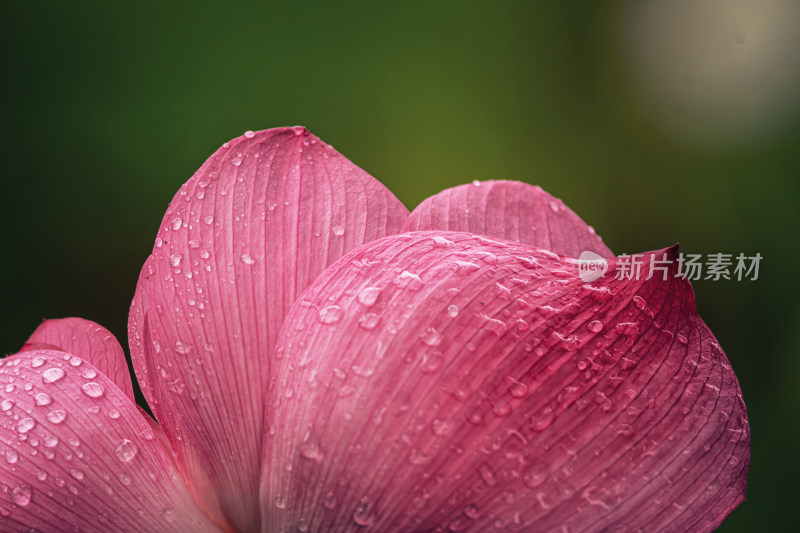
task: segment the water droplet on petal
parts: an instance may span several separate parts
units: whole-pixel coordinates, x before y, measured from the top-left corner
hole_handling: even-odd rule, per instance
[[[448,314],[451,318],[455,318],[459,313],[459,308],[456,304],[452,304],[447,307],[447,312]]]
[[[365,497],[360,500],[360,501],[353,513],[353,518],[356,523],[361,526],[371,526],[375,521],[375,515],[370,501]]]
[[[381,293],[382,289],[378,287],[366,287],[360,291],[357,298],[359,303],[368,307],[374,304]]]
[[[509,388],[509,392],[512,397],[517,398],[522,398],[526,396],[528,392],[528,386],[521,382],[514,382]]]
[[[599,333],[603,328],[603,324],[601,321],[597,320],[592,320],[587,326],[587,327],[591,332],[595,333]]]
[[[436,346],[440,344],[442,340],[442,334],[433,328],[428,328],[421,336],[422,342],[428,346]]]
[[[67,417],[67,413],[61,409],[56,411],[52,411],[47,414],[46,417],[50,422],[54,424],[58,424],[64,421]]]
[[[531,416],[529,427],[535,431],[542,431],[548,428],[552,424],[554,417],[554,413],[551,407],[546,407],[542,411]]]
[[[344,315],[344,311],[340,306],[332,305],[321,308],[318,313],[318,319],[320,323],[327,324],[335,324],[339,322],[343,319]]]
[[[12,490],[12,499],[13,503],[19,506],[23,507],[27,506],[31,502],[32,496],[32,488],[28,485],[23,485],[17,487]]]
[[[87,369],[81,374],[83,378],[88,379],[93,379],[97,376],[97,372],[95,370],[91,369]]]
[[[43,380],[52,383],[57,381],[61,379],[65,376],[65,372],[60,368],[54,367],[46,370],[42,373]]]
[[[187,355],[192,349],[192,347],[178,340],[175,344],[175,352],[181,355]]]
[[[479,466],[478,472],[480,476],[486,485],[492,487],[497,485],[497,480],[496,475],[493,469],[488,464],[484,463]]]
[[[301,446],[300,451],[301,454],[304,458],[314,460],[321,460],[322,454],[319,448],[316,444],[312,443],[306,443]]]
[[[256,263],[256,260],[249,255],[248,253],[245,253],[241,255],[241,261],[246,264],[248,265],[252,265]]]
[[[59,442],[59,438],[57,436],[53,435],[47,435],[43,440],[44,446],[50,448],[56,447],[57,446]]]
[[[341,236],[345,233],[345,229],[341,226],[335,226],[332,228],[332,232],[337,236]]]
[[[211,225],[214,221],[214,216],[212,215],[207,215],[203,218],[203,222],[207,225]]]
[[[170,262],[171,266],[176,267],[180,265],[182,259],[182,255],[180,254],[172,254],[170,257]]]
[[[181,218],[177,217],[178,218],[173,219],[171,223],[171,225],[172,229],[176,231],[179,230],[183,222]]]
[[[46,362],[45,358],[41,357],[37,357],[32,360],[31,365],[32,368],[36,368],[40,367]]]
[[[5,458],[7,463],[10,464],[16,464],[18,461],[19,457],[18,453],[12,450],[8,450],[6,453]]]
[[[418,275],[404,270],[393,282],[394,285],[402,289],[417,290],[421,289],[424,284]]]
[[[325,508],[329,510],[333,509],[336,505],[336,498],[333,492],[328,492],[325,497],[323,501],[323,504]]]
[[[103,387],[99,384],[95,382],[90,382],[82,385],[82,391],[88,396],[92,398],[98,398],[104,395],[104,391]]]
[[[646,300],[642,297],[637,295],[633,297],[633,302],[636,308],[640,309],[640,310],[645,308],[646,304]]]
[[[136,445],[131,441],[127,439],[123,439],[122,443],[116,448],[115,453],[118,459],[123,462],[129,462],[137,455],[138,449]]]
[[[71,469],[70,471],[70,475],[75,479],[79,481],[84,479],[84,475],[83,471],[76,469]]]
[[[245,132],[244,135],[246,138],[253,138],[255,134],[253,131],[248,130],[248,131]]]
[[[376,327],[380,320],[380,316],[376,314],[372,313],[367,313],[359,318],[359,326],[366,330],[371,330]]]
[[[17,429],[20,434],[24,434],[28,432],[36,426],[36,421],[32,418],[23,418],[18,422]]]
[[[0,411],[4,411],[4,412],[9,410],[14,406],[15,402],[11,400],[7,399],[4,399],[0,404]]]

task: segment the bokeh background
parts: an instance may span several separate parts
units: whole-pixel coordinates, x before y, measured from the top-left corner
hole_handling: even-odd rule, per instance
[[[409,207],[444,188],[476,179],[509,178],[536,183],[562,199],[598,230],[612,250],[631,253],[680,243],[684,253],[760,253],[763,257],[757,281],[695,281],[699,311],[720,340],[740,379],[752,426],[752,458],[748,500],[728,518],[721,532],[793,530],[800,461],[800,332],[798,228],[800,192],[800,7],[790,0],[559,2],[354,2],[255,3],[221,8],[187,2],[3,2],[0,18],[2,73],[0,84],[2,227],[0,354],[14,353],[43,318],[78,315],[104,324],[125,343],[127,313],[141,264],[149,253],[161,217],[176,190],[221,143],[248,130],[301,123],[386,184]]]

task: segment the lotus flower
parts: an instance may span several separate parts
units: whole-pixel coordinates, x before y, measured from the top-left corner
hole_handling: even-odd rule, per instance
[[[712,531],[744,497],[749,460],[749,426],[738,382],[723,351],[696,311],[692,289],[670,261],[668,276],[619,278],[608,274],[588,283],[579,278],[576,257],[586,250],[606,258],[610,272],[620,262],[578,215],[539,188],[516,182],[477,182],[438,193],[409,213],[386,188],[301,127],[247,133],[222,146],[178,192],[169,207],[140,277],[130,314],[129,342],[135,373],[158,424],[135,405],[123,351],[111,333],[82,319],[48,320],[39,327],[21,352],[5,359],[0,369],[1,531],[273,532],[416,531]],[[675,247],[652,253],[675,259]]]

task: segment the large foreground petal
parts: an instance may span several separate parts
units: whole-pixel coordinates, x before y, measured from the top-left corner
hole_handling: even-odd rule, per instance
[[[264,395],[269,379],[274,379],[269,360],[286,313],[296,298],[324,268],[355,246],[398,231],[409,212],[386,188],[303,128],[283,128],[247,134],[230,142],[217,151],[178,192],[167,211],[153,251],[143,269],[131,312],[129,332],[133,362],[144,393],[174,448],[180,469],[192,486],[210,484],[217,490],[221,511],[242,532],[259,528],[258,494]],[[213,514],[216,503],[204,502]]]
[[[577,262],[519,244],[494,242],[468,235],[428,232],[389,237],[353,251],[319,277],[288,314],[278,352],[281,380],[274,382],[269,401],[262,494],[268,531],[294,530],[325,531],[548,531],[712,531],[743,498],[749,461],[749,428],[739,386],[725,355],[696,312],[691,286],[668,271],[668,278],[615,279],[611,274],[588,285],[579,280]]]
[[[115,384],[85,360],[63,352],[51,350],[31,350],[0,360],[0,381],[2,385],[0,409],[0,530],[18,532],[131,532],[142,533],[219,531],[197,507],[164,449],[135,405]]]
[[[34,332],[24,346],[23,350],[33,349],[38,345],[49,345],[57,348],[62,351],[79,356],[90,363],[118,386],[131,400],[135,402],[130,374],[122,347],[112,333],[105,328],[96,323],[82,318],[71,317],[69,318],[45,320]],[[77,361],[77,357],[71,360]]]
[[[570,257],[578,257],[584,251],[592,251],[606,258],[613,255],[593,229],[560,200],[550,195],[539,187],[516,181],[477,181],[472,184],[447,189],[423,201],[411,214],[403,227],[403,231],[433,230],[460,231],[518,242],[545,249]]]

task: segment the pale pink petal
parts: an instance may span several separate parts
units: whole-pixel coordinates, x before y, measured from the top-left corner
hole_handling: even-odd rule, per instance
[[[411,214],[403,227],[403,231],[433,230],[461,231],[518,242],[545,249],[570,257],[578,257],[584,251],[592,251],[604,257],[612,257],[612,253],[593,229],[589,226],[560,200],[543,191],[540,187],[514,181],[477,181],[472,184],[459,186],[445,190],[423,201]]]
[[[269,380],[274,378],[269,362],[285,315],[297,297],[324,268],[355,246],[398,231],[409,212],[386,188],[306,130],[298,127],[247,133],[219,149],[180,190],[168,208],[151,255],[143,269],[131,312],[129,334],[134,365],[146,397],[174,448],[179,467],[192,485],[210,484],[217,489],[221,510],[240,531],[259,530],[258,493],[263,422],[263,398]]]
[[[134,402],[131,378],[123,350],[116,338],[105,328],[91,321],[80,318],[70,318],[45,320],[34,332],[23,347],[22,351],[39,348],[48,345],[76,356],[70,362],[75,365],[79,365],[81,360],[87,361],[109,378]]]
[[[79,367],[71,364],[73,356],[60,351],[31,350],[0,360],[0,487],[0,530],[16,532],[130,532],[143,533],[220,531],[197,506],[163,448],[133,402],[97,368],[85,361]]]
[[[667,278],[615,279],[617,259],[609,260],[609,274],[587,285],[579,279],[577,261],[519,244],[498,242],[461,233],[424,232],[394,236],[360,247],[324,272],[294,306],[285,324],[278,351],[280,369],[269,398],[262,501],[269,531],[494,531],[712,531],[743,498],[749,461],[749,428],[739,386],[726,357],[696,311],[691,287],[685,279]]]

